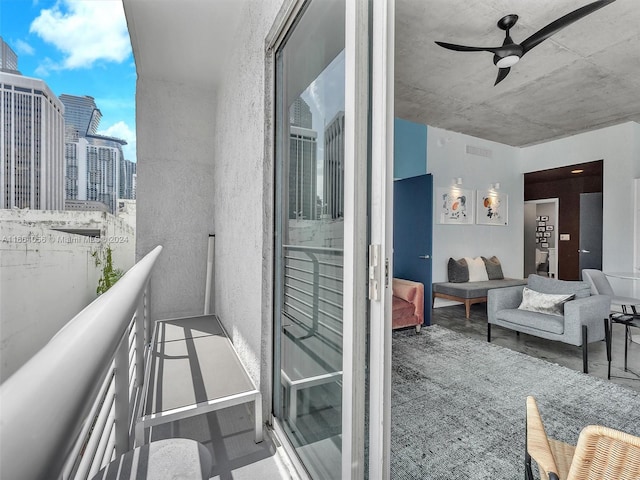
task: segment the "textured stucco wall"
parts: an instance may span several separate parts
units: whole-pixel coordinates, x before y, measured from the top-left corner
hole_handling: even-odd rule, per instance
[[[266,409],[271,395],[268,390],[272,344],[272,297],[273,166],[265,153],[265,137],[270,120],[265,116],[265,57],[265,39],[282,4],[282,0],[256,1],[245,1],[243,20],[235,35],[236,52],[231,52],[225,75],[218,91],[216,110],[215,158],[213,195],[216,242],[216,272],[215,309],[221,318],[252,377],[260,385]]]
[[[178,84],[164,81],[139,78],[137,84],[137,220],[137,241],[136,256],[138,260],[159,244],[164,248],[152,275],[150,313],[152,320],[203,313],[208,235],[212,232],[214,211],[213,196],[213,148],[215,132],[213,90],[204,86]]]

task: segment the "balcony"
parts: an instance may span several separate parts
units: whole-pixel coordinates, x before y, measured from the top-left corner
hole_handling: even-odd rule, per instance
[[[134,448],[135,420],[138,414],[152,327],[149,316],[149,283],[156,260],[161,255],[162,247],[157,247],[130,270],[108,291],[94,301],[69,322],[29,361],[0,386],[0,442],[0,478],[90,479],[94,477],[105,465]],[[204,445],[211,455],[213,466],[208,478],[294,478],[288,461],[268,431],[263,442],[254,444],[254,426],[250,410],[244,404],[151,428],[149,442],[177,438],[193,439]],[[141,465],[137,472],[146,471],[147,465]],[[138,474],[134,478],[153,478]]]

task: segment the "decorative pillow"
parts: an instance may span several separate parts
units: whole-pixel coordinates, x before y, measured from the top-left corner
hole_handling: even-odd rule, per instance
[[[469,271],[466,260],[463,258],[457,261],[452,258],[449,258],[448,265],[448,278],[449,282],[458,283],[463,283],[469,281]]]
[[[486,269],[485,264],[481,257],[472,258],[468,257],[465,257],[469,271],[469,282],[485,281],[489,280]]]
[[[527,287],[524,287],[523,292],[523,298],[522,302],[518,308],[519,309],[552,315],[563,316],[564,307],[564,303],[574,298],[575,294],[547,294],[538,292]]]
[[[501,264],[499,260],[495,255],[489,259],[482,257],[482,259],[484,262],[489,281],[490,280],[495,280],[504,279],[503,270],[502,272]]]

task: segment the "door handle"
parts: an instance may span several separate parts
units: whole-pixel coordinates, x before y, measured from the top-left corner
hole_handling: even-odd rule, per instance
[[[431,258],[430,255],[420,255],[419,258],[422,259],[429,259]]]
[[[578,253],[592,253],[589,250],[580,249],[579,248]]]

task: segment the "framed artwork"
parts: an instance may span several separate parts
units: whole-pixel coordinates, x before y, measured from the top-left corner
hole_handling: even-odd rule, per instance
[[[552,225],[546,225],[546,230],[548,231],[552,231],[554,230],[554,226]]]
[[[436,209],[436,218],[438,224],[470,225],[474,223],[474,199],[473,190],[469,190],[454,187],[450,188],[437,188],[435,205]]]
[[[542,248],[547,248],[549,247],[549,243],[543,242],[545,243],[542,243],[540,244]]]
[[[477,224],[504,226],[508,225],[508,195],[499,193],[492,190],[477,191]]]
[[[537,226],[542,227],[546,226],[546,222],[542,221],[539,221],[537,224]]]
[[[544,221],[548,221],[549,220],[549,216],[542,216],[541,215],[540,220]]]
[[[537,216],[536,219],[536,221],[541,221],[542,217],[541,216]]]
[[[541,238],[540,240],[540,238],[536,238],[536,243],[540,243]]]
[[[547,229],[544,227],[537,227],[537,231],[539,232],[543,232]]]
[[[541,237],[543,236],[543,232],[536,232],[536,237]]]
[[[551,236],[551,232],[544,232],[543,235],[546,238],[550,238]]]

